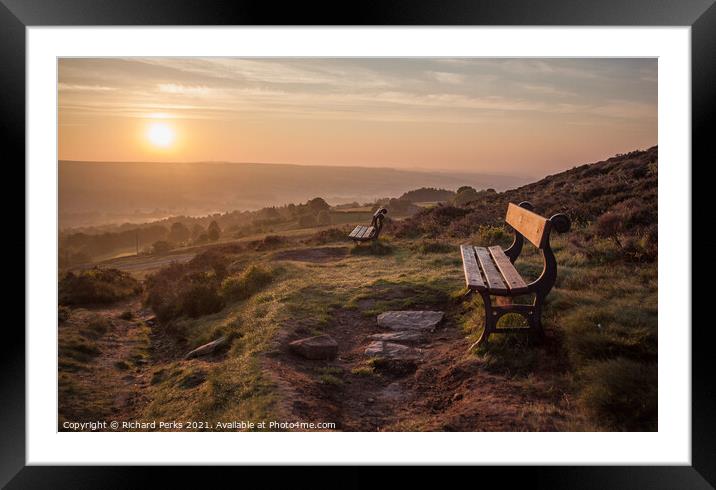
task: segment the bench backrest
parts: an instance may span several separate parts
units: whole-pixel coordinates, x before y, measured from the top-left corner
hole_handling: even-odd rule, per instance
[[[549,238],[551,221],[525,208],[512,203],[509,203],[505,221],[528,240],[540,249],[544,247]]]
[[[379,208],[374,214],[371,221],[371,226],[376,228],[377,233],[379,233],[382,227],[384,218],[388,211],[384,208]]]

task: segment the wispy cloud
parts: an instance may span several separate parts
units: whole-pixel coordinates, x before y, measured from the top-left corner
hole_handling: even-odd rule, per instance
[[[462,74],[449,72],[430,71],[427,72],[428,76],[433,78],[439,82],[443,83],[452,84],[461,84],[465,82],[466,76]]]
[[[213,89],[205,86],[195,86],[170,83],[168,84],[159,84],[158,87],[159,91],[163,93],[197,97],[206,97],[212,95]]]
[[[527,161],[550,145],[562,147],[573,165],[576,146],[613,148],[637,137],[653,145],[656,141],[657,95],[657,64],[655,60],[621,59],[350,58],[72,58],[60,59],[58,93],[61,133],[73,150],[62,151],[97,159],[106,152],[125,152],[124,158],[146,158],[126,145],[127,128],[137,128],[146,122],[131,119],[164,118],[186,132],[184,152],[195,149],[197,159],[206,158],[203,152],[246,161],[314,160],[331,161],[343,154],[343,161],[355,163],[364,154],[377,161],[393,158],[408,162],[424,159],[426,166],[444,158],[467,167],[477,159]],[[120,127],[125,129],[123,143],[112,146]],[[82,148],[88,141],[94,146],[93,154]],[[554,165],[552,158],[544,154],[545,165]]]
[[[79,84],[59,83],[58,86],[58,90],[67,92],[71,91],[78,92],[106,92],[116,90],[116,88],[107,86]]]

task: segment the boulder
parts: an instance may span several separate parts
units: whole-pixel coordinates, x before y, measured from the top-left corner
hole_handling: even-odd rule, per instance
[[[223,336],[218,339],[209,343],[203,345],[191,351],[184,356],[185,359],[189,359],[206,355],[210,354],[227,344],[228,340],[227,336]]]
[[[394,361],[413,361],[420,358],[420,351],[417,349],[396,343],[383,341],[374,341],[369,344],[365,350],[365,355],[369,357]]]
[[[396,331],[410,330],[425,331],[433,331],[442,320],[444,316],[444,312],[436,311],[388,311],[379,315],[377,321],[379,326]]]
[[[327,335],[316,336],[305,338],[294,341],[289,344],[289,349],[293,352],[307,359],[317,360],[326,359],[333,359],[337,356],[338,350],[338,344],[333,338]]]
[[[398,342],[418,342],[424,339],[423,332],[414,330],[402,330],[404,331],[399,331],[369,335],[367,339],[376,340]]]

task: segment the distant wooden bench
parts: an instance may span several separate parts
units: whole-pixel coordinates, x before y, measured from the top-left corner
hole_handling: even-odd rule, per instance
[[[365,226],[359,225],[355,227],[348,237],[356,242],[360,242],[378,239],[380,233],[383,226],[385,215],[388,211],[384,208],[379,208],[374,214],[369,226]]]
[[[468,290],[466,296],[474,292],[480,293],[484,302],[485,314],[485,327],[481,336],[470,348],[471,349],[487,341],[491,333],[522,331],[542,335],[541,315],[545,298],[555,284],[557,273],[557,263],[550,245],[550,233],[554,229],[561,233],[569,231],[571,225],[568,217],[563,214],[557,214],[547,219],[533,212],[533,206],[526,201],[517,205],[509,203],[505,221],[515,230],[514,242],[504,251],[500,246],[480,247],[462,244],[461,249],[465,277]],[[513,265],[522,250],[525,238],[538,248],[542,254],[544,265],[542,273],[535,281],[527,283]],[[501,316],[509,313],[517,313],[526,318],[529,327],[505,327],[497,328],[497,323]],[[511,297],[535,294],[534,302],[530,305],[512,304]],[[502,304],[492,305],[491,296],[503,297]]]

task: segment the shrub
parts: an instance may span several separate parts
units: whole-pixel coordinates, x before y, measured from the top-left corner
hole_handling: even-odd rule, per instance
[[[593,364],[583,370],[581,376],[584,386],[578,400],[580,408],[588,415],[604,426],[624,431],[656,431],[658,410],[657,387],[658,376],[656,364],[644,364],[622,358],[617,358]]]
[[[59,305],[75,305],[109,303],[136,295],[141,291],[141,284],[128,273],[114,269],[106,269],[94,268],[76,273],[68,272],[59,279]]]
[[[271,250],[282,246],[286,244],[287,240],[284,236],[276,235],[266,235],[262,240],[258,241],[254,247],[256,251],[260,251]]]
[[[151,251],[152,254],[159,255],[165,254],[171,251],[173,247],[170,242],[164,240],[160,240],[153,243]]]
[[[312,235],[306,242],[312,244],[323,244],[340,241],[345,241],[348,234],[347,231],[336,228],[329,228],[331,229],[322,230]]]
[[[489,246],[498,245],[507,246],[513,238],[502,226],[496,226],[484,225],[479,227],[478,231],[473,239],[476,245]]]
[[[367,246],[357,245],[351,249],[351,255],[374,255],[379,256],[388,255],[393,253],[393,247],[390,245],[383,242],[377,241],[373,241]]]
[[[442,253],[455,252],[455,247],[447,243],[438,241],[422,241],[418,247],[418,251],[423,254]]]
[[[110,321],[106,318],[101,316],[97,316],[92,318],[87,325],[83,330],[83,334],[87,337],[91,338],[96,339],[100,337],[106,333],[109,329],[111,325]]]
[[[180,308],[182,313],[192,318],[196,318],[208,314],[216,313],[222,309],[224,305],[223,299],[219,295],[216,289],[208,284],[199,283],[194,284],[187,288],[183,289],[179,297]]]
[[[196,317],[217,312],[223,308],[224,304],[223,299],[218,292],[219,285],[226,274],[226,265],[222,256],[212,251],[208,251],[198,255],[186,264],[173,263],[161,270],[148,276],[145,283],[147,293],[144,300],[145,304],[152,308],[159,319],[164,321],[183,316]]]
[[[237,276],[231,276],[225,279],[221,285],[221,295],[225,298],[233,301],[246,299],[262,289],[272,281],[274,275],[269,271],[257,266],[251,266],[241,274]]]

